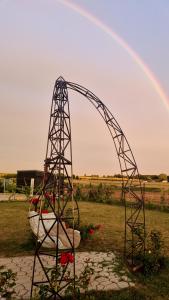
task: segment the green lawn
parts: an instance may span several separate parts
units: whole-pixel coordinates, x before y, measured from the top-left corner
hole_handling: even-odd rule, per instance
[[[82,243],[79,249],[80,251],[91,250],[105,251],[110,250],[123,250],[123,230],[124,226],[123,222],[124,214],[123,208],[116,206],[112,206],[93,203],[81,202],[79,203],[80,209],[80,216],[82,224],[87,224],[91,223],[96,224],[103,224],[103,228],[90,240],[86,243]],[[31,254],[33,250],[33,241],[32,236],[27,217],[28,208],[28,204],[25,202],[1,202],[0,206],[2,214],[0,220],[0,242],[0,256],[9,256],[24,255]]]
[[[93,238],[93,239],[81,244],[79,250],[81,251],[85,250],[102,251],[112,250],[115,251],[122,252],[123,248],[124,224],[124,212],[123,207],[117,206],[94,203],[83,202],[79,202],[81,220],[82,224],[92,223],[95,224],[103,224],[102,228]],[[30,255],[32,254],[34,249],[32,236],[27,218],[28,206],[27,202],[0,202],[1,215],[0,222],[0,256],[7,256]],[[169,299],[169,287],[168,280],[169,266],[159,274],[149,279],[141,277],[136,277],[136,288],[124,291],[99,294],[95,299],[99,299],[144,300],[142,299],[151,300],[165,300]],[[167,254],[169,250],[169,214],[167,213],[155,211],[146,211],[146,221],[148,230],[155,229],[160,230],[165,240],[166,250]]]
[[[29,251],[33,249],[32,240],[32,236],[31,234],[27,217],[28,209],[28,204],[25,202],[0,202],[0,209],[1,213],[0,224],[0,256],[10,256],[25,255],[29,253]]]
[[[82,243],[79,249],[80,251],[87,250],[99,251],[116,250],[120,252],[123,250],[124,224],[124,211],[123,207],[96,203],[84,202],[79,202],[81,223],[84,224],[103,224],[103,226],[97,234],[90,240],[88,242]],[[0,256],[11,256],[31,254],[34,246],[32,236],[27,217],[28,205],[26,202],[0,202],[1,215],[0,222]],[[165,239],[166,251],[169,251],[169,214],[163,212],[146,210],[146,217],[147,231],[154,229],[160,230]]]

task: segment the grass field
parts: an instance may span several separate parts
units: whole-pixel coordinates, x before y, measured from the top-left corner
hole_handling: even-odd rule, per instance
[[[79,250],[83,251],[105,251],[110,250],[121,253],[123,249],[124,221],[124,214],[123,207],[94,203],[80,202],[80,215],[82,224],[87,224],[91,223],[96,224],[103,224],[102,229],[90,240],[84,243],[81,243]],[[34,246],[32,236],[27,218],[28,203],[24,202],[0,202],[1,215],[0,222],[0,256],[8,256],[29,255],[33,254]],[[145,278],[142,276],[135,277],[136,283],[136,287],[125,291],[98,294],[95,299],[144,300],[160,300],[164,299],[165,300],[169,299],[169,288],[168,279],[169,267],[166,267],[157,277],[157,275],[150,278]],[[155,211],[146,211],[146,216],[147,230],[156,229],[161,231],[165,240],[165,249],[167,255],[169,252],[169,214],[167,213]]]
[[[123,207],[96,203],[83,202],[79,202],[81,223],[84,224],[103,224],[103,226],[98,233],[96,233],[92,240],[82,245],[78,250],[95,250],[100,251],[115,250],[120,252],[123,251],[124,221],[124,211]],[[27,217],[28,209],[28,203],[21,201],[23,202],[0,202],[1,215],[0,222],[0,256],[13,256],[21,254],[25,255],[32,252],[33,246],[33,240]],[[146,222],[147,230],[156,229],[161,231],[165,239],[166,250],[169,254],[169,213],[146,210]]]
[[[87,177],[81,177],[81,179],[75,179],[72,181],[76,184],[85,184],[83,185],[90,184],[97,184],[97,185],[101,183],[111,185],[109,184],[119,187],[121,186],[121,180],[118,178],[105,178],[101,177],[97,178]],[[168,190],[169,188],[169,182],[163,182],[149,181],[151,182],[146,181],[142,181],[142,183],[145,187],[146,188],[157,188],[163,190]],[[137,185],[138,184],[138,180],[136,179],[132,181],[134,182],[133,183]]]

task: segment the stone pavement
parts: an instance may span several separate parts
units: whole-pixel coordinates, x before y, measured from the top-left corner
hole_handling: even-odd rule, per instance
[[[112,252],[107,253],[99,252],[76,252],[76,272],[77,276],[83,271],[86,264],[90,265],[94,270],[94,274],[92,275],[90,280],[89,289],[102,290],[117,290],[129,287],[135,285],[127,276],[124,270],[120,269],[120,273],[116,271],[118,266],[118,262],[115,256]],[[20,257],[0,258],[0,266],[4,266],[8,268],[12,269],[12,271],[17,273],[16,285],[15,289],[16,295],[15,293],[14,299],[30,299],[31,280],[32,274],[33,256]],[[37,266],[36,274],[38,274],[38,279],[43,279],[44,275],[42,274],[40,266]],[[44,259],[46,259],[49,267],[54,263],[54,259],[52,257],[48,257]]]

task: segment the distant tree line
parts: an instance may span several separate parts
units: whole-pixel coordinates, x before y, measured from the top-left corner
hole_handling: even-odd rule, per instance
[[[163,173],[162,173],[158,175],[155,174],[151,175],[144,174],[146,175],[140,174],[139,177],[140,179],[146,181],[154,181],[158,182],[167,181],[169,182],[169,176],[167,174]],[[116,178],[120,178],[118,179],[122,178],[122,174],[121,174],[117,173],[119,174],[110,175],[106,175],[100,176],[95,174],[89,175],[84,174],[84,176],[78,176],[74,175],[73,174],[74,178],[79,179],[82,177],[86,177],[87,179],[89,178],[93,179],[92,178],[98,179],[97,178],[99,179],[104,178],[104,179],[106,178],[111,179]],[[137,175],[133,177],[136,179],[138,179],[138,175]],[[125,175],[124,177],[126,177]]]
[[[156,182],[165,181],[169,181],[169,176],[166,175],[168,174],[162,173],[158,175],[146,175],[140,174],[139,177],[141,180],[150,181],[158,181]],[[122,175],[120,174],[115,174],[114,177],[118,178],[122,178]],[[133,177],[136,179],[138,179],[138,175],[137,175]]]
[[[14,173],[0,173],[0,178],[11,179],[12,178],[16,178],[16,175],[18,174]]]

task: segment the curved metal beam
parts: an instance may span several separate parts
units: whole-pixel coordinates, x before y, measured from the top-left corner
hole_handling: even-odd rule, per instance
[[[68,89],[75,91],[81,94],[86,97],[97,110],[105,122],[113,140],[119,162],[121,172],[122,180],[122,195],[121,199],[125,206],[125,241],[124,250],[125,256],[128,261],[133,264],[134,262],[134,258],[141,252],[145,252],[145,223],[144,200],[144,195],[143,190],[139,176],[138,168],[132,151],[128,141],[125,135],[120,126],[110,111],[99,98],[90,91],[82,86],[71,82],[66,82]],[[137,178],[137,184],[135,183]]]

